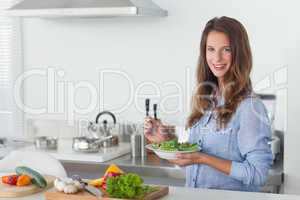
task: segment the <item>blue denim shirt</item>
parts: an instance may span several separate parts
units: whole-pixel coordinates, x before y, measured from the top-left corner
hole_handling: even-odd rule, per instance
[[[191,187],[247,191],[259,191],[261,186],[265,185],[268,175],[268,171],[273,161],[272,153],[268,142],[271,138],[271,129],[265,106],[258,97],[250,96],[241,102],[225,129],[217,130],[216,114],[211,111],[207,111],[199,121],[190,128],[189,133],[189,143],[198,143],[202,152],[213,156],[232,161],[231,170],[229,176],[205,164],[194,164],[186,167],[186,186]],[[219,97],[218,105],[225,103]]]

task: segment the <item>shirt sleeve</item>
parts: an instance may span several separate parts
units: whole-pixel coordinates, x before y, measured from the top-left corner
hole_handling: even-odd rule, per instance
[[[230,176],[242,182],[246,185],[250,185],[263,186],[267,180],[269,170],[273,161],[273,156],[268,142],[271,138],[271,128],[270,123],[267,116],[267,112],[265,107],[261,100],[257,98],[248,98],[241,102],[240,108],[238,112],[239,116],[239,130],[237,134],[238,146],[241,154],[244,159],[242,162],[232,161]]]

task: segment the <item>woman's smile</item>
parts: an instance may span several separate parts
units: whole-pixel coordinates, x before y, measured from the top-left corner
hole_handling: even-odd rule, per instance
[[[214,68],[217,70],[224,70],[227,65],[228,64],[213,64]]]

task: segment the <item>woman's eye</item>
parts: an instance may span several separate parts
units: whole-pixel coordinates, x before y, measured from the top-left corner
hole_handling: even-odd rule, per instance
[[[224,48],[224,51],[227,52],[231,52],[231,48]]]
[[[210,47],[209,47],[208,46],[207,51],[212,51],[210,52],[214,51],[214,48]]]

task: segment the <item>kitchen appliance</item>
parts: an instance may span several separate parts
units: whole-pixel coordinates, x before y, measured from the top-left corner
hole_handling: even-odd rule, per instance
[[[275,129],[274,125],[276,106],[276,95],[272,94],[257,94],[264,104],[267,110],[268,117],[271,125],[272,133],[272,137],[270,141],[267,143],[270,145],[272,152],[274,161],[277,159],[281,152],[281,141],[279,136],[275,135]]]
[[[134,157],[140,157],[141,155],[141,147],[142,149],[141,142],[141,136],[142,135],[138,134],[135,133],[131,135],[131,156]]]
[[[112,137],[114,137],[110,135],[102,139],[91,138],[85,137],[74,137],[73,140],[72,149],[77,152],[81,152],[94,153],[99,152],[99,151],[101,147],[101,143],[102,143],[108,140],[111,140]]]
[[[105,140],[101,143],[104,148],[118,145],[118,136],[112,134],[115,134],[113,133],[116,127],[116,122],[117,124],[116,118],[114,114],[108,111],[102,111],[104,112],[100,112],[96,117],[96,118],[95,122],[89,122],[88,128],[87,128],[91,138],[93,138],[97,140],[106,138],[109,136],[113,136],[108,139]],[[100,121],[100,117],[104,117],[102,116],[108,116],[114,121],[111,123],[109,123],[106,119],[101,122]]]
[[[112,130],[116,125],[116,118],[114,114],[108,111],[102,111],[104,112],[100,112],[96,117],[95,122],[89,122],[88,129],[89,133],[95,138],[99,138],[101,136],[106,136],[111,135]],[[108,123],[108,121],[106,119],[102,121],[102,123],[99,122],[101,116],[109,116],[112,118],[113,122],[114,123]]]
[[[142,131],[141,136],[141,156],[142,158],[146,158],[147,156],[147,152],[146,148],[147,140]]]
[[[124,17],[128,16],[132,17],[139,16],[155,16],[162,17],[167,16],[167,11],[162,9],[150,0],[24,0],[19,2],[13,6],[9,9],[4,11],[4,14],[11,16],[30,17]]]
[[[271,139],[272,140],[267,143],[270,145],[273,156],[273,159],[276,160],[281,151],[280,138],[277,136],[273,135]]]
[[[52,150],[50,149],[54,150],[58,148],[57,147],[58,139],[55,137],[39,136],[40,137],[35,137],[34,140],[35,147],[38,149],[47,149]]]

